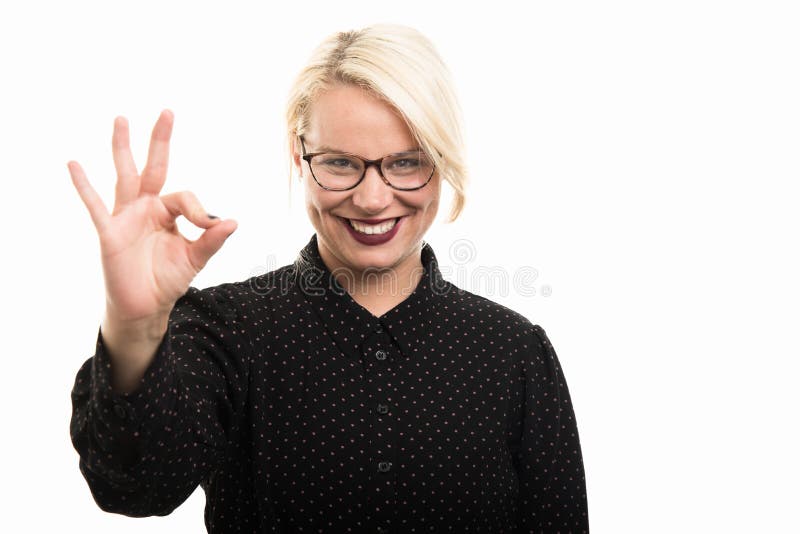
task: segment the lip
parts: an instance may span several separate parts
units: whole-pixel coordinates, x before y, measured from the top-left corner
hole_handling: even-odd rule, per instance
[[[359,222],[372,225],[381,223],[387,221],[399,218],[400,217],[389,217],[391,218],[377,219],[359,219],[351,218],[348,220],[353,220]]]
[[[373,246],[384,244],[392,239],[396,235],[406,216],[401,217],[397,217],[397,221],[392,229],[388,232],[384,234],[363,234],[356,231],[350,224],[348,219],[343,217],[338,217],[341,221],[355,241],[364,245]],[[380,221],[393,220],[390,218],[379,220]],[[352,220],[362,221],[358,219],[354,219]]]

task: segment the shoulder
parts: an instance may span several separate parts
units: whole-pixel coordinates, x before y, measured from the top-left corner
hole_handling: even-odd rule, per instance
[[[442,300],[444,304],[443,308],[449,313],[442,313],[444,319],[475,323],[482,328],[485,333],[516,338],[525,343],[532,342],[540,345],[545,330],[538,324],[532,321],[520,312],[481,295],[460,288],[449,282],[444,282],[441,287]]]
[[[441,306],[437,306],[435,315],[439,317],[439,325],[442,332],[451,332],[456,336],[463,336],[471,343],[476,343],[488,350],[493,349],[508,355],[514,366],[518,366],[522,375],[549,377],[555,376],[559,364],[557,356],[543,327],[520,312],[488,298],[460,288],[448,282],[442,284]]]
[[[294,266],[290,264],[257,276],[253,276],[244,280],[232,282],[227,282],[201,289],[191,286],[187,291],[178,301],[177,305],[210,308],[215,308],[223,313],[239,315],[245,315],[249,312],[258,309],[280,308],[280,300],[287,301],[294,288]]]

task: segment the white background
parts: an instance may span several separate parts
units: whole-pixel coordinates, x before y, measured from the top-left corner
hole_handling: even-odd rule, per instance
[[[464,112],[472,182],[467,208],[456,224],[444,224],[449,195],[427,237],[452,281],[513,308],[545,328],[566,372],[581,432],[593,532],[798,532],[798,320],[798,194],[800,130],[800,18],[793,2],[744,1],[482,2],[474,6],[429,2],[213,2],[6,2],[0,10],[0,155],[3,195],[3,347],[2,532],[202,532],[204,497],[201,489],[168,518],[135,519],[103,513],[93,502],[69,438],[70,392],[78,367],[92,354],[103,307],[103,286],[95,230],[70,181],[65,162],[77,159],[110,207],[115,179],[109,143],[114,116],[128,116],[137,164],[143,164],[151,127],[163,107],[176,115],[167,191],[192,189],[211,213],[237,219],[240,227],[192,284],[198,287],[243,279],[290,262],[312,234],[297,185],[290,200],[282,116],[288,86],[315,45],[329,33],[379,22],[409,23],[430,37],[453,72]],[[540,275],[525,291],[474,286],[468,274],[481,266],[502,268],[509,274],[532,266]],[[475,255],[464,264],[449,250],[459,240],[468,239]]]

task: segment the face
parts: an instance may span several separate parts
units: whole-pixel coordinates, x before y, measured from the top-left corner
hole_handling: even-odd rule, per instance
[[[420,254],[423,237],[435,218],[440,198],[441,181],[437,171],[425,187],[412,191],[399,191],[386,184],[374,166],[369,167],[364,178],[355,188],[345,191],[327,191],[316,183],[306,162],[301,160],[299,140],[293,157],[304,184],[307,213],[316,231],[320,255],[331,270],[345,268],[356,274],[371,268],[390,268],[402,273],[420,266]],[[311,106],[309,130],[303,136],[307,153],[326,151],[347,152],[369,159],[377,158],[419,147],[404,121],[393,108],[360,88],[349,85],[340,85],[324,91]],[[348,220],[392,220],[399,218],[390,240],[372,245],[359,242]]]

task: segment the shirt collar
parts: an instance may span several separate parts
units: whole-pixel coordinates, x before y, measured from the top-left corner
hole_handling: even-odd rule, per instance
[[[355,301],[333,275],[320,257],[316,232],[299,254],[294,263],[295,273],[299,274],[296,280],[300,292],[312,306],[340,350],[349,356],[359,359],[363,341],[381,326],[395,340],[403,356],[408,357],[427,345],[428,337],[435,335],[434,317],[440,310],[438,305],[442,296],[453,287],[443,279],[432,247],[425,241],[421,253],[421,260],[423,272],[418,284],[408,297],[380,317],[376,317]]]

